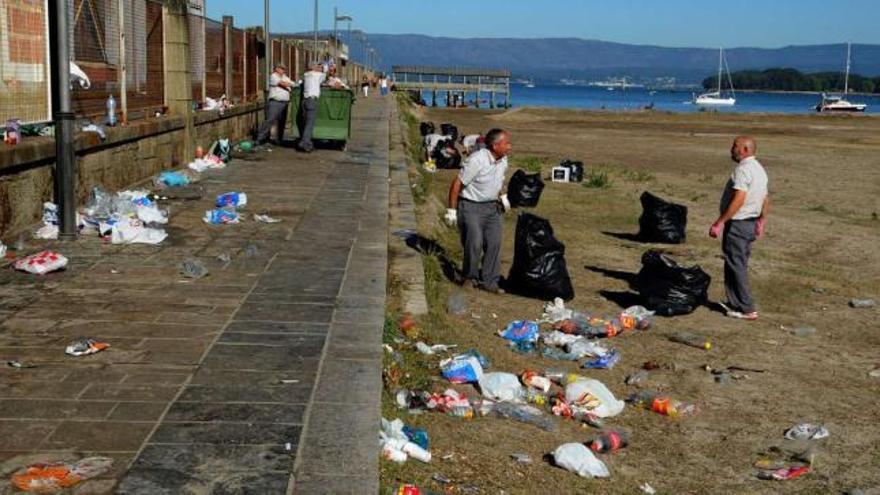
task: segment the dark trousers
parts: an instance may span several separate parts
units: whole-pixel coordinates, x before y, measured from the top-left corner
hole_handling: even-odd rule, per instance
[[[260,127],[257,137],[257,142],[260,143],[268,140],[270,134],[271,126],[277,122],[277,143],[282,143],[284,130],[286,125],[287,116],[288,102],[275,100],[269,100],[267,106],[267,113],[266,118]]]
[[[500,278],[500,259],[502,236],[502,215],[497,202],[478,203],[459,198],[457,211],[459,227],[463,249],[463,272],[465,279],[477,281],[484,289],[497,289]]]
[[[732,310],[748,313],[755,311],[755,306],[752,297],[748,277],[748,264],[751,253],[751,246],[756,238],[756,219],[731,220],[726,223],[723,235],[722,245],[724,261],[724,281],[727,301]]]
[[[318,109],[318,98],[305,98],[302,100],[303,116],[302,128],[301,128],[299,145],[301,149],[309,150],[313,149],[312,137],[313,131],[317,117]]]

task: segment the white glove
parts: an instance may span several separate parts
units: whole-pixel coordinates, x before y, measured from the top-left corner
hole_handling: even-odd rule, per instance
[[[505,212],[510,211],[511,207],[507,194],[504,194],[499,197],[503,206]]]
[[[457,209],[447,209],[444,217],[446,224],[450,227],[455,227],[457,224]]]

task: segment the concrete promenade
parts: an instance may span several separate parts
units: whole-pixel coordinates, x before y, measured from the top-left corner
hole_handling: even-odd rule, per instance
[[[39,277],[2,269],[0,279],[0,493],[10,492],[9,475],[32,462],[73,459],[100,454],[115,459],[110,472],[72,488],[72,493],[195,494],[377,493],[378,489],[378,429],[388,236],[390,98],[359,99],[354,106],[353,135],[346,152],[323,150],[307,155],[280,148],[254,155],[263,160],[235,160],[224,170],[202,174],[207,196],[200,201],[170,201],[169,237],[161,246],[103,244],[94,236],[72,243],[28,241],[28,253],[50,245],[71,259],[66,271]],[[217,193],[240,189],[249,195],[244,223],[211,227],[200,220]],[[105,340],[112,348],[90,356],[75,358],[64,354],[65,345],[80,335]],[[182,261],[199,258],[211,274],[196,281],[179,275]],[[280,224],[258,224],[249,217],[263,210],[283,220]],[[6,366],[8,360],[19,360],[25,368]]]

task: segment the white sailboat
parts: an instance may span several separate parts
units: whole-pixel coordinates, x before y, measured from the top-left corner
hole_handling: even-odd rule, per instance
[[[847,43],[847,56],[844,93],[843,96],[829,96],[822,92],[822,100],[815,107],[817,111],[821,113],[832,112],[864,112],[868,105],[861,103],[852,103],[844,98],[848,93],[848,81],[851,63],[851,43]]]
[[[704,93],[694,98],[693,103],[697,105],[708,107],[730,106],[734,106],[736,102],[735,94],[729,69],[726,65],[723,53],[723,48],[720,48],[719,53],[718,84],[717,91]],[[730,83],[731,93],[731,97],[723,97],[721,92],[722,90],[722,72],[727,67],[727,75]]]

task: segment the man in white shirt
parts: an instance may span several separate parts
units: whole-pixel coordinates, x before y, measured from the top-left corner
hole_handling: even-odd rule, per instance
[[[349,86],[341,79],[337,75],[337,69],[335,65],[331,65],[328,70],[327,77],[324,85],[338,89],[349,89]]]
[[[311,152],[314,148],[312,141],[312,135],[318,111],[318,106],[320,95],[320,89],[326,77],[323,64],[317,61],[311,64],[311,69],[304,74],[303,79],[302,104],[303,114],[300,131],[299,150],[306,152]]]
[[[756,321],[758,314],[751,294],[748,277],[748,263],[751,252],[751,244],[758,238],[763,236],[766,219],[769,213],[768,177],[763,167],[756,158],[756,141],[750,136],[740,136],[735,139],[731,148],[731,158],[738,163],[725,187],[721,200],[720,208],[721,214],[711,227],[708,235],[716,239],[723,232],[722,248],[725,263],[724,270],[724,279],[727,302],[723,304],[729,317]]]
[[[260,127],[257,136],[257,144],[264,144],[268,139],[272,125],[277,123],[277,127],[276,144],[280,146],[283,141],[283,137],[284,129],[286,125],[288,104],[290,100],[290,89],[296,84],[284,74],[286,70],[284,65],[278,63],[270,77],[269,99],[266,105],[266,118]]]
[[[504,293],[498,285],[500,278],[500,260],[502,237],[502,214],[509,206],[505,195],[501,194],[508,165],[506,157],[512,147],[509,134],[502,129],[493,129],[486,134],[486,148],[469,156],[451,185],[448,197],[448,207],[445,219],[450,226],[459,226],[464,254],[463,259],[463,272],[465,283],[493,293]]]

